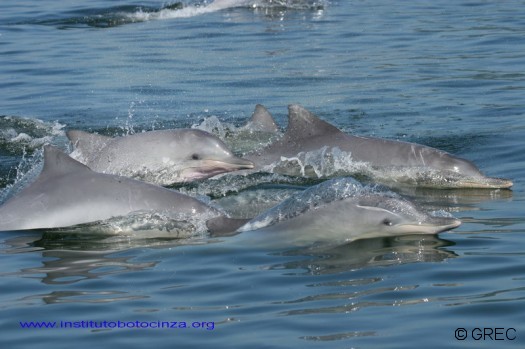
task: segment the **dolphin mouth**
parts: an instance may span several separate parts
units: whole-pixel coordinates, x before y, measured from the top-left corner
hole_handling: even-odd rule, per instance
[[[508,189],[512,187],[513,183],[511,180],[502,178],[486,177],[484,176],[480,178],[465,179],[459,180],[459,187],[466,188],[492,189]]]
[[[209,160],[204,160],[204,165],[198,168],[194,168],[199,175],[197,176],[200,178],[207,178],[212,177],[219,174],[231,172],[248,169],[253,169],[255,166],[252,161],[237,157],[234,157],[231,161]]]
[[[453,229],[460,226],[462,223],[460,220],[453,217],[438,217],[432,216],[427,225],[434,227],[436,233],[438,233],[449,230]]]
[[[238,157],[237,157],[232,160],[227,162],[223,161],[212,161],[215,166],[226,172],[230,172],[240,170],[249,169],[253,169],[255,166],[253,162],[249,160]]]
[[[432,234],[436,234],[453,229],[461,225],[462,222],[458,219],[451,217],[439,217],[433,216],[423,222],[419,222],[418,224],[410,224],[400,225],[400,229],[407,233]]]

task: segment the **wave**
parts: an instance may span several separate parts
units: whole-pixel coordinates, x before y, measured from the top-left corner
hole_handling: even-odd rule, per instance
[[[86,236],[94,236],[111,237],[143,240],[146,239],[198,239],[207,237],[207,229],[205,221],[215,216],[203,216],[187,215],[170,212],[166,212],[138,211],[122,217],[115,217],[102,221],[95,222],[64,228],[49,229],[44,232],[56,234],[65,234],[72,238]]]
[[[66,126],[57,122],[50,123],[37,119],[12,116],[0,116],[0,154],[5,155],[22,155],[26,153],[31,153],[36,149],[47,143],[53,143],[56,136],[65,136],[63,129]]]
[[[249,125],[249,124],[238,127],[230,123],[220,120],[217,116],[213,115],[206,118],[199,124],[192,125],[191,128],[197,129],[208,132],[216,136],[226,143],[233,152],[239,154],[245,154],[252,151],[264,148],[282,136],[282,133],[278,132],[261,131]]]
[[[17,193],[37,176],[41,168],[40,164],[42,156],[40,149],[45,144],[64,144],[65,134],[63,130],[65,125],[55,122],[47,122],[37,119],[27,118],[12,116],[0,116],[0,204]]]

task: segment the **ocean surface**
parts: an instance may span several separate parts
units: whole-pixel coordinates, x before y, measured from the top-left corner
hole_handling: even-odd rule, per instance
[[[223,136],[245,123],[258,102],[266,106],[284,130],[288,104],[298,103],[348,133],[408,141],[434,146],[475,162],[486,175],[513,179],[512,190],[406,190],[402,193],[426,208],[447,211],[464,222],[460,227],[437,236],[409,236],[363,240],[327,249],[299,248],[274,241],[270,248],[240,236],[214,239],[201,236],[185,240],[105,238],[87,233],[0,232],[0,347],[5,348],[83,348],[123,346],[130,348],[501,348],[525,348],[525,1],[307,1],[222,1],[221,5],[191,1],[175,2],[127,0],[59,1],[1,0],[0,11],[0,202],[13,195],[40,171],[42,145],[48,143],[67,149],[66,129],[78,129],[110,135],[121,135],[162,128],[200,127]],[[281,187],[274,184],[271,196],[258,191],[242,191],[244,183],[212,181],[176,189],[250,211],[270,203],[266,195],[278,200]]]

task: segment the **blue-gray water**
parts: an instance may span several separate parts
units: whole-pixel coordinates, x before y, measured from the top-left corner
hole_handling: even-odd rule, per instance
[[[399,348],[431,346],[435,348],[516,348],[525,346],[525,243],[524,185],[525,173],[525,1],[446,1],[418,2],[364,1],[288,1],[288,7],[244,6],[179,18],[173,11],[168,18],[137,21],[141,14],[163,7],[163,1],[51,1],[3,0],[0,4],[0,116],[0,181],[2,188],[18,181],[16,167],[25,172],[33,166],[32,154],[44,141],[65,145],[63,130],[75,128],[110,133],[195,125],[213,114],[223,121],[241,125],[258,102],[266,105],[284,127],[287,103],[300,103],[347,132],[417,142],[441,148],[472,160],[489,176],[512,178],[513,190],[429,190],[410,193],[419,204],[448,210],[464,222],[458,229],[436,236],[365,240],[328,250],[265,249],[233,237],[184,245],[174,240],[101,242],[97,237],[68,238],[31,233],[0,233],[0,342],[3,347],[87,348],[112,344],[137,347],[292,348]],[[187,322],[187,329],[70,329],[22,329],[20,321]],[[498,339],[473,340],[471,331],[476,328],[500,328]],[[467,328],[469,337],[465,341],[455,339],[456,328]],[[191,328],[194,321],[214,323],[213,329]]]

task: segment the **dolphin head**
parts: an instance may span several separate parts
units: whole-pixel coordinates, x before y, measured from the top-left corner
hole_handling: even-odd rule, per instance
[[[182,172],[182,177],[192,180],[208,178],[218,174],[246,169],[251,169],[255,166],[251,161],[235,156],[221,140],[207,132],[199,130],[187,130],[184,135],[182,141],[187,146],[181,147],[178,141],[173,147],[174,151],[184,164],[184,168]]]
[[[501,189],[513,187],[513,182],[508,179],[488,177],[483,174],[475,164],[468,160],[460,158],[444,152],[438,151],[439,156],[434,156],[432,161],[429,161],[429,165],[433,165],[436,169],[443,169],[448,170],[443,173],[442,181],[435,177],[431,186],[456,188],[486,188]]]
[[[401,198],[391,197],[387,197],[380,195],[370,195],[359,198],[357,205],[359,209],[360,223],[364,230],[368,230],[365,237],[406,235],[417,234],[435,234],[458,227],[461,223],[458,219],[451,217],[443,217],[433,216],[424,212],[419,209],[412,203]]]

